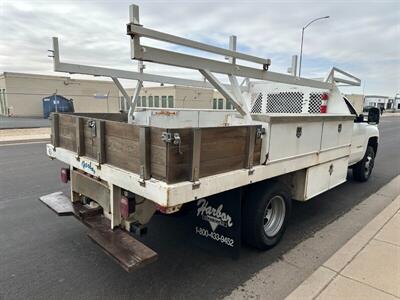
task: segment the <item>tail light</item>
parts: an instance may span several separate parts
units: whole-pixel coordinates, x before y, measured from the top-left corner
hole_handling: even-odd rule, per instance
[[[70,169],[68,168],[61,168],[61,172],[60,174],[61,180],[63,183],[67,183],[70,179]]]
[[[322,104],[321,102],[320,113],[327,113],[327,104],[329,97],[327,93],[323,93],[321,96]]]
[[[135,212],[135,198],[131,196],[125,195],[121,197],[120,202],[120,208],[121,216],[126,219],[126,218],[130,217],[128,216],[134,212]]]

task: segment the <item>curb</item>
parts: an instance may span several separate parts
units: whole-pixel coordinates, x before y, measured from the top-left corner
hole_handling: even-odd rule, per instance
[[[284,299],[300,286],[317,270],[319,271],[312,277],[323,282],[318,285],[309,286],[305,289],[313,289],[313,294],[318,293],[321,285],[324,286],[336,272],[326,268],[319,270],[319,268],[356,235],[390,205],[400,193],[400,174],[377,191],[369,196],[338,219],[318,231],[311,237],[301,242],[287,252],[282,255],[281,259],[267,266],[256,273],[250,278],[235,289],[223,299]],[[365,218],[369,219],[364,223]]]
[[[400,195],[371,221],[352,238],[301,284],[285,299],[287,300],[310,299],[314,299],[320,295],[332,282],[353,260],[371,241],[388,222],[400,209]]]

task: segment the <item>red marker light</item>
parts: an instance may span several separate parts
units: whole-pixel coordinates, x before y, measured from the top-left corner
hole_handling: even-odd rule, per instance
[[[322,101],[320,109],[320,113],[327,113],[327,104],[329,97],[330,96],[326,93],[322,93],[324,94],[321,94],[321,99]]]

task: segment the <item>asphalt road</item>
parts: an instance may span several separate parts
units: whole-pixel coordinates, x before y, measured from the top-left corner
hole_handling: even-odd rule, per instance
[[[59,162],[49,160],[44,153],[44,144],[0,146],[0,299],[97,299],[102,298],[125,299],[211,299],[223,297],[258,271],[274,262],[304,239],[311,237],[317,231],[337,219],[400,173],[400,117],[387,117],[382,119],[380,126],[381,138],[374,171],[369,183],[358,183],[353,181],[350,174],[348,182],[305,203],[294,203],[291,221],[285,236],[280,244],[272,250],[265,252],[256,251],[243,246],[241,258],[237,261],[227,257],[213,255],[193,245],[184,219],[169,217],[155,216],[149,227],[149,234],[143,241],[160,254],[158,261],[140,270],[128,274],[114,262],[86,237],[86,228],[72,217],[59,217],[37,200],[39,196],[60,190],[67,191],[67,187],[59,182]]]
[[[29,128],[46,127],[50,127],[50,123],[49,119],[38,118],[18,117],[10,117],[0,116],[0,129],[24,128]]]

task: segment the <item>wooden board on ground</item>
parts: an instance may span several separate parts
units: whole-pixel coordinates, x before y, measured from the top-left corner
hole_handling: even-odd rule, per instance
[[[59,215],[59,216],[72,215],[74,214],[74,210],[71,202],[69,198],[65,196],[62,192],[57,192],[43,196],[39,198],[41,202],[42,202],[51,209]]]
[[[156,260],[158,256],[157,253],[136,239],[126,232],[120,229],[111,230],[109,220],[102,216],[98,216],[87,219],[87,221],[90,225],[91,229],[88,233],[89,237],[104,250],[106,254],[110,256],[128,272],[132,271]]]

